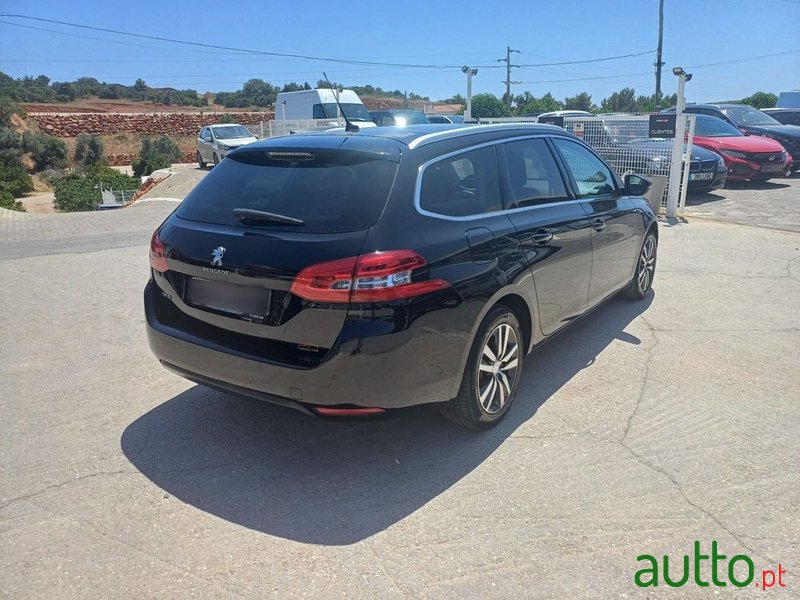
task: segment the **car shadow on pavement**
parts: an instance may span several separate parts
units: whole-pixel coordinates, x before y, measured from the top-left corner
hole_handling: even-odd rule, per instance
[[[727,181],[725,187],[729,189],[746,190],[767,190],[780,189],[790,187],[791,184],[782,182],[780,179],[770,179],[772,180],[760,181],[740,181],[736,180],[732,181]]]
[[[705,203],[721,201],[727,198],[718,191],[716,192],[693,192],[688,194],[685,203],[686,206],[693,206],[705,204]]]
[[[295,411],[195,386],[161,404],[129,425],[120,439],[123,452],[133,465],[163,490],[191,506],[251,529],[299,542],[328,545],[350,545],[384,530],[442,494],[486,460],[518,427],[533,418],[541,405],[576,374],[593,363],[596,356],[616,338],[635,345],[641,341],[623,330],[653,301],[653,294],[643,302],[614,299],[527,357],[518,396],[506,419],[489,432],[468,432],[441,420],[432,406],[396,411],[390,416],[369,420],[330,421],[311,418]]]

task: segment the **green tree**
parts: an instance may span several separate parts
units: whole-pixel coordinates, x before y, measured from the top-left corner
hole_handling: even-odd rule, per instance
[[[145,175],[149,175],[156,170],[170,167],[173,162],[177,162],[182,156],[180,149],[174,141],[166,136],[162,136],[154,141],[147,138],[143,140],[138,159],[134,162],[133,166],[134,176],[139,177]]]
[[[101,187],[130,191],[138,188],[138,181],[107,166],[95,164],[81,172],[68,175],[55,183],[54,188],[55,193],[54,206],[58,209],[65,212],[86,211],[94,211],[101,200]]]
[[[55,184],[54,193],[54,206],[59,210],[65,212],[92,211],[96,209],[101,200],[101,194],[98,184],[91,179],[82,174],[70,174]]]
[[[76,145],[74,153],[74,160],[83,167],[88,167],[97,164],[103,164],[105,161],[105,156],[103,144],[99,137],[93,134],[80,134],[76,139]]]
[[[758,109],[775,107],[778,99],[776,95],[768,92],[758,91],[749,96],[742,99],[741,102]]]
[[[0,128],[0,163],[20,165],[20,159],[25,150],[23,144],[21,135],[14,131],[8,128]]]
[[[10,127],[11,125],[12,116],[16,114],[24,116],[24,112],[19,105],[6,96],[0,96],[0,127]]]
[[[537,114],[559,110],[562,108],[561,103],[549,92],[540,98],[533,97],[528,91],[524,94],[517,97],[518,102],[515,111],[517,115]],[[521,99],[522,103],[519,102]]]
[[[0,191],[9,194],[14,198],[18,198],[33,190],[33,183],[31,178],[27,171],[18,163],[10,163],[0,162]]]
[[[30,153],[35,163],[37,172],[47,169],[59,169],[65,167],[67,163],[68,150],[66,145],[62,140],[37,132],[27,131],[22,134],[22,142],[24,151]]]
[[[21,212],[27,212],[22,202],[15,200],[13,195],[9,192],[0,190],[0,208],[4,208]]]
[[[634,89],[626,87],[619,91],[612,93],[609,97],[602,100],[600,109],[604,112],[619,112],[630,113],[637,112],[638,106]]]
[[[574,96],[565,98],[563,102],[563,108],[567,110],[581,110],[591,112],[598,107],[592,102],[592,96],[586,92],[581,92]]]
[[[472,97],[472,117],[476,119],[485,118],[498,118],[511,116],[511,112],[508,106],[504,103],[496,96],[490,93],[481,93]]]

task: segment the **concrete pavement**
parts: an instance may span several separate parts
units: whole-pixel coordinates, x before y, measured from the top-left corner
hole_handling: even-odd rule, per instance
[[[147,277],[148,234],[175,205],[153,201],[120,212],[27,217],[28,234],[20,223],[0,231],[0,329],[0,593],[10,598],[251,597],[550,597],[554,598],[645,597],[632,581],[642,553],[681,559],[699,539],[707,550],[714,539],[726,555],[748,554],[758,571],[782,565],[788,572],[788,598],[800,587],[800,440],[798,349],[800,345],[800,234],[693,219],[687,224],[663,228],[654,296],[642,303],[613,300],[528,357],[516,404],[500,427],[483,434],[460,431],[422,408],[374,421],[328,422],[201,388],[166,372],[149,353],[144,337],[141,292]],[[667,594],[673,598],[704,596],[715,590],[688,584]],[[762,594],[751,585],[739,598]]]

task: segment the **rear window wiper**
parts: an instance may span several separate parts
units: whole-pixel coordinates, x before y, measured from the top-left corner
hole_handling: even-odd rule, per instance
[[[259,210],[244,208],[235,208],[233,211],[234,217],[241,221],[246,221],[268,223],[276,223],[294,225],[305,225],[303,220],[289,216]]]

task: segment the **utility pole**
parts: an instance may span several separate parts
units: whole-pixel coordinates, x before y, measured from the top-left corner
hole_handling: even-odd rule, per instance
[[[516,81],[511,81],[511,67],[518,68],[518,65],[512,65],[510,56],[512,52],[517,53],[521,51],[512,49],[507,45],[507,51],[506,58],[497,59],[497,62],[506,62],[506,78],[504,82],[506,86],[506,92],[505,96],[507,105],[510,107],[512,103],[511,89],[511,85],[521,83]]]
[[[661,76],[662,68],[665,64],[662,59],[663,39],[663,18],[664,0],[659,0],[659,29],[657,53],[656,61],[654,64],[656,68],[656,80],[654,110],[658,110],[659,103],[661,98]]]

